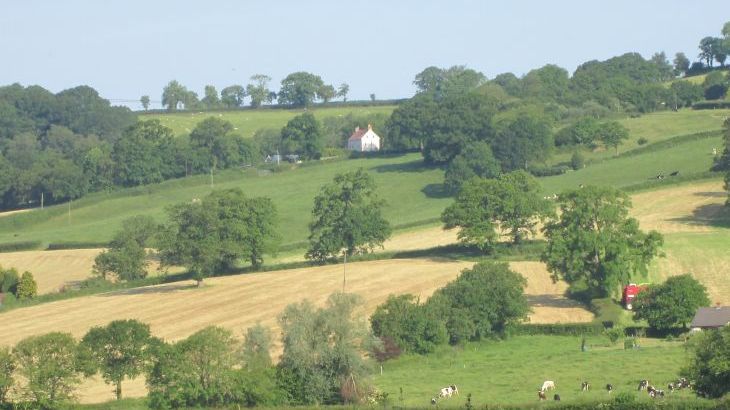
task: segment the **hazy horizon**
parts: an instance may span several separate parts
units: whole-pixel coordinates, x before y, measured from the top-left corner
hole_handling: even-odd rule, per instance
[[[211,1],[205,5],[189,2],[98,2],[74,0],[61,3],[45,1],[6,3],[0,19],[0,46],[6,61],[0,67],[0,86],[15,83],[40,85],[54,92],[83,84],[92,86],[113,103],[138,107],[139,96],[150,95],[154,108],[158,108],[163,86],[174,78],[202,97],[204,85],[213,84],[219,91],[230,84],[247,84],[251,75],[260,73],[272,76],[271,89],[278,90],[280,81],[289,73],[309,70],[335,86],[345,81],[350,87],[349,100],[368,99],[373,92],[378,99],[407,98],[414,94],[413,77],[428,66],[464,65],[484,73],[489,79],[502,72],[512,72],[519,76],[546,64],[557,64],[572,73],[579,64],[593,59],[602,60],[629,52],[638,52],[646,57],[663,50],[671,61],[676,52],[685,52],[692,62],[697,59],[699,40],[706,36],[718,36],[724,22],[730,20],[730,7],[726,2],[711,0],[698,5],[675,1],[637,3],[623,0],[609,5],[565,2],[549,3],[522,1],[496,5],[492,2],[462,1],[339,2],[333,0],[312,2],[280,1],[275,4],[252,1]]]

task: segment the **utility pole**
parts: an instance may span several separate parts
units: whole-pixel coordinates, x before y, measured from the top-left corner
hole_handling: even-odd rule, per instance
[[[345,293],[346,281],[346,272],[347,254],[347,250],[345,250],[344,254],[343,273],[343,286],[342,291],[343,295]]]
[[[44,194],[42,190],[41,195],[41,210],[43,210],[44,206]]]
[[[71,223],[71,204],[72,200],[69,200],[68,205],[68,225],[72,224]]]

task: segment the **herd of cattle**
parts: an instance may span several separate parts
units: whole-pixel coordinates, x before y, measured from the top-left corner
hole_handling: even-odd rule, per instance
[[[653,387],[648,380],[640,380],[638,387],[638,391],[646,391],[651,398],[664,397],[666,391]],[[441,389],[436,397],[431,397],[431,404],[436,405],[439,399],[446,398],[451,398],[454,394],[458,395],[458,389],[456,385],[451,385]],[[538,400],[547,400],[547,391],[556,389],[556,382],[549,380],[543,382],[542,386],[538,392]],[[674,382],[668,383],[667,388],[670,392],[691,387],[690,381],[683,377]],[[581,382],[581,391],[586,392],[590,390],[591,386],[588,381]],[[614,389],[613,385],[609,383],[604,387],[610,395]],[[553,400],[560,401],[561,399],[559,394],[553,394]]]

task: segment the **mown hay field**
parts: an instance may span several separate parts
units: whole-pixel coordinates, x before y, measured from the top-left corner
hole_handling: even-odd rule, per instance
[[[197,288],[192,281],[127,290],[65,300],[13,310],[3,314],[3,331],[0,335],[0,345],[13,345],[25,337],[55,331],[69,332],[79,339],[91,327],[105,324],[115,319],[136,319],[150,324],[155,335],[171,341],[183,338],[209,325],[224,326],[240,336],[243,330],[259,322],[274,329],[274,334],[278,333],[276,318],[286,305],[307,299],[318,305],[323,305],[329,295],[342,289],[343,265],[324,266],[208,279],[203,287]],[[459,262],[422,259],[389,260],[353,263],[347,265],[346,291],[361,294],[365,301],[363,316],[368,315],[391,294],[411,293],[425,300],[436,290],[457,277],[460,271],[471,266],[472,262]],[[590,321],[594,316],[578,304],[563,297],[564,284],[552,284],[543,265],[536,262],[513,262],[511,267],[528,278],[526,293],[533,306],[532,323]],[[86,382],[80,391],[82,402],[96,402],[110,400],[113,396],[111,390],[97,380]],[[125,396],[130,397],[145,395],[144,383],[137,379],[125,387]]]

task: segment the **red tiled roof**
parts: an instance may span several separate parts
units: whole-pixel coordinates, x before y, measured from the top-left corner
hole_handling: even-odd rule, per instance
[[[368,129],[361,129],[357,128],[349,138],[348,141],[354,141],[362,139],[366,132],[367,134]]]

